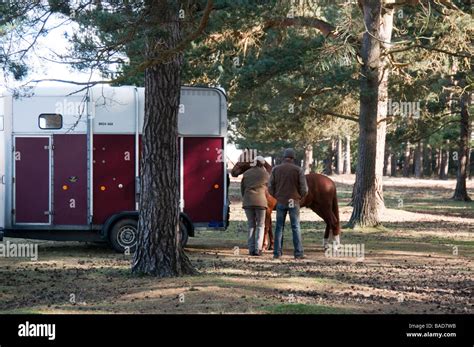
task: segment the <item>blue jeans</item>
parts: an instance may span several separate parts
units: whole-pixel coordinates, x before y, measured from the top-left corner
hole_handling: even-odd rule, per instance
[[[300,207],[297,203],[293,207],[289,207],[285,205],[278,203],[276,207],[277,214],[276,221],[276,226],[274,244],[274,256],[282,256],[283,237],[284,227],[287,213],[289,213],[293,237],[294,252],[294,256],[297,257],[303,256],[304,252],[302,242],[300,226],[300,213],[299,215]]]

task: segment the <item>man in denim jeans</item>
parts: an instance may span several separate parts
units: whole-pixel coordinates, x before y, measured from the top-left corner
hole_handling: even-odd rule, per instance
[[[294,164],[295,153],[293,149],[289,148],[284,151],[282,164],[273,168],[269,183],[269,193],[277,199],[277,215],[274,245],[274,259],[278,259],[282,256],[283,236],[284,226],[287,213],[289,213],[293,236],[294,254],[295,259],[300,259],[304,258],[304,254],[301,236],[300,223],[300,200],[308,193],[308,188],[304,172],[302,168]]]

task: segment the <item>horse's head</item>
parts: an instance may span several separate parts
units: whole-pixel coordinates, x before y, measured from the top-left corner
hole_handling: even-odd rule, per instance
[[[252,163],[247,161],[238,161],[234,166],[231,172],[232,177],[237,177],[245,172],[252,167],[253,167]],[[265,169],[270,175],[272,170],[272,166],[265,161],[264,166]]]
[[[251,163],[246,161],[238,161],[234,166],[231,172],[231,174],[233,177],[237,177],[242,174],[249,169],[250,169],[251,165]]]

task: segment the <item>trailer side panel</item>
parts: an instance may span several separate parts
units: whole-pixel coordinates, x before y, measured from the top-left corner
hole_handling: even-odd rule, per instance
[[[56,225],[87,225],[87,135],[63,135],[55,134],[53,138],[54,148],[54,186],[53,190],[54,198],[54,216],[53,220]]]
[[[131,211],[135,210],[135,139],[134,135],[109,135],[102,134],[98,135],[94,135],[93,186],[93,224],[102,224],[113,214],[124,211]]]
[[[17,137],[15,141],[15,151],[14,155],[15,165],[15,223],[36,223],[47,224],[50,220],[49,212],[50,212],[50,137]]]
[[[223,143],[224,139],[219,137],[184,137],[183,150],[184,200],[184,212],[191,218],[194,223],[201,223],[206,222],[209,227],[222,227],[224,220],[223,214],[224,198],[224,172]]]

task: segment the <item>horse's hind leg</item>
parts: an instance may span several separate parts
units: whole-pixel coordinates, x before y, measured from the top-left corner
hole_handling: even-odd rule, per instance
[[[267,208],[265,218],[265,225],[264,238],[263,249],[266,250],[272,250],[273,248],[273,238],[272,225],[271,216],[272,210]]]
[[[329,238],[331,234],[331,229],[330,220],[328,220],[328,216],[317,206],[315,205],[310,206],[310,207],[318,216],[322,218],[326,225],[323,241],[323,247],[325,251],[329,246]]]
[[[323,244],[323,246],[324,250],[328,249],[331,242],[330,238],[332,235],[330,225],[327,221],[326,223],[326,227],[324,235]]]
[[[339,248],[340,246],[340,233],[337,220],[331,210],[328,210],[326,216],[325,220],[326,222],[326,231],[324,237],[324,244],[333,244],[334,248]],[[329,247],[325,246],[325,249]]]
[[[272,227],[271,212],[269,213],[268,224],[268,237],[269,241],[268,250],[273,250],[274,242]]]

